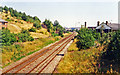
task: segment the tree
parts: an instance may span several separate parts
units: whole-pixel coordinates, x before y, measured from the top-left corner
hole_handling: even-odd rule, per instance
[[[56,20],[55,20],[53,25],[55,26],[59,25],[59,22]]]
[[[38,22],[36,22],[32,25],[38,29],[42,28],[41,27],[40,23]]]
[[[114,60],[119,60],[120,62],[120,30],[114,33],[114,35],[110,38],[112,38],[109,44],[108,43],[108,48],[106,52],[106,55],[111,58],[114,58]]]
[[[63,36],[63,31],[61,30],[60,29],[59,34],[62,38]]]
[[[17,35],[19,39],[18,41],[20,42],[33,41],[34,39],[35,38],[31,37],[29,32],[27,31],[29,30],[26,30],[22,29],[21,33],[17,33],[19,34]]]
[[[28,30],[31,32],[36,32],[36,29],[32,27],[32,28]]]
[[[16,38],[14,33],[9,33],[11,32],[7,29],[3,29],[1,30],[2,40],[2,45],[4,46],[8,46],[14,43],[15,41],[16,43]]]
[[[94,29],[93,33],[92,33],[94,38],[98,41],[100,41],[101,37],[100,33],[95,30]]]
[[[24,12],[22,15],[22,18],[25,22],[27,19],[26,14]]]
[[[53,25],[51,21],[46,19],[45,20],[43,23],[47,26],[47,31],[50,32],[51,32],[52,27]]]
[[[33,19],[34,21],[38,21],[40,24],[41,22],[37,16],[34,16]]]
[[[8,13],[9,8],[6,6],[4,7],[5,13]]]
[[[13,13],[15,17],[19,17],[19,13],[15,10],[14,9]]]
[[[77,43],[77,47],[80,49],[85,49],[89,48],[94,45],[95,38],[93,36],[91,30],[90,30],[86,28],[81,28],[83,29],[80,29],[78,33],[77,38],[79,41]]]

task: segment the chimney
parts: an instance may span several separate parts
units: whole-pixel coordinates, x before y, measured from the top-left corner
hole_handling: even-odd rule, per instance
[[[106,25],[108,25],[108,21],[106,21]]]
[[[86,23],[85,21],[85,29],[86,27],[87,21]]]
[[[100,25],[100,21],[98,21],[97,24],[98,27]]]

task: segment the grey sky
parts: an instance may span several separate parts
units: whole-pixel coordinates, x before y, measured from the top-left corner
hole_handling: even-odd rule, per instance
[[[43,20],[44,22],[45,18],[49,19],[53,22],[55,21],[53,20],[58,20],[62,26],[67,27],[71,27],[75,26],[76,23],[77,26],[81,26],[79,25],[82,24],[86,21],[88,26],[96,26],[96,22],[99,20],[101,22],[108,20],[109,21],[116,23],[118,22],[118,5],[117,0],[109,0],[111,1],[106,0],[105,2],[101,1],[103,2],[97,2],[93,0],[90,1],[92,2],[86,2],[89,0],[87,0],[83,2],[82,2],[83,0],[79,1],[81,0],[75,0],[77,2],[72,2],[74,0],[70,0],[72,1],[70,2],[62,2],[64,1],[58,2],[61,0],[54,1],[56,0],[51,0],[54,2],[16,2],[13,0],[10,1],[12,2],[8,2],[5,0],[7,2],[3,2],[3,0],[1,3],[3,6],[6,5],[9,7],[13,7],[15,9],[19,11],[25,12],[30,15],[35,16],[35,15],[39,17],[42,22]],[[76,22],[80,22],[80,24],[79,24]],[[33,1],[37,1],[39,0],[35,0]],[[19,0],[15,0],[17,1]],[[34,0],[30,0],[32,1]],[[44,0],[46,1],[48,0]]]

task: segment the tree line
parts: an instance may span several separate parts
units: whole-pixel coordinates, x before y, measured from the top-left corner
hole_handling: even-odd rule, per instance
[[[14,8],[9,7],[9,9],[6,5],[5,7],[1,7],[2,11],[1,9],[2,13],[4,10],[6,14],[7,13],[10,12],[10,14],[12,17],[16,17],[17,19],[26,21],[27,22],[33,23],[33,27],[31,29],[25,30],[24,29],[21,31],[22,32],[17,34],[11,33],[10,34],[10,30],[3,28],[1,31],[0,29],[2,36],[2,45],[7,46],[11,45],[15,42],[20,42],[33,41],[34,39],[35,38],[31,37],[29,32],[36,32],[36,29],[40,29],[41,27],[41,20],[36,16],[33,17],[29,15],[25,15],[27,14],[25,12],[21,13],[23,12],[17,12],[19,11],[12,9]],[[65,33],[66,32],[64,28],[63,28],[56,19],[54,22],[55,23],[51,23],[53,22],[47,19],[45,19],[45,20],[42,24],[46,25],[47,26],[47,30],[50,34],[51,32],[51,35],[55,37],[55,36],[59,36],[63,37],[63,33]]]
[[[42,23],[47,26],[47,31],[51,33],[53,37],[54,36],[57,36],[58,35],[62,37],[63,37],[63,33],[67,32],[66,31],[65,28],[62,27],[56,19],[53,24],[50,20],[46,19],[44,19],[46,20]]]
[[[33,25],[35,28],[31,28],[30,31],[32,31],[35,32],[36,31],[36,29],[40,29],[41,28],[41,20],[37,16],[32,17],[32,16],[29,15],[26,15],[26,13],[25,12],[22,13],[22,12],[18,12],[17,10],[15,10],[13,8],[10,7],[8,8],[6,5],[5,7],[2,7],[2,11],[5,10],[5,13],[8,13],[9,10],[10,14],[12,17],[16,17],[17,19],[23,20],[27,22],[33,23]],[[47,19],[45,19],[45,21],[42,23],[47,26],[47,30],[49,32],[52,34],[52,36],[58,36],[58,35],[63,37],[63,33],[66,32],[65,29],[59,24],[59,22],[56,20],[54,21],[54,23],[51,22],[50,20]],[[35,29],[35,28],[37,28]]]

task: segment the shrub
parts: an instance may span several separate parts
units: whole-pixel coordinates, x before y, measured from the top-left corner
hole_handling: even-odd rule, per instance
[[[32,28],[28,30],[31,32],[36,32],[36,29],[32,27]]]
[[[95,32],[97,31],[95,29],[93,32],[93,37],[98,41],[100,41],[100,38],[101,36],[99,32]]]
[[[11,21],[13,21],[9,19],[11,18],[7,17],[6,21]]]
[[[59,33],[60,36],[63,37],[63,30],[60,30]]]
[[[17,23],[19,21],[14,21]]]
[[[12,44],[17,41],[16,40],[15,34],[11,33],[10,32],[8,29],[2,29],[1,36],[2,34],[2,45],[3,45],[7,46]]]
[[[24,42],[29,41],[33,41],[33,38],[31,37],[29,32],[27,31],[29,30],[24,30],[24,28],[21,32],[21,33],[18,34],[19,41],[18,39],[18,41]]]
[[[84,28],[85,29],[80,29],[80,32],[79,30],[77,38],[79,41],[77,43],[77,47],[80,49],[85,49],[89,48],[94,45],[95,38],[93,36],[91,30]]]
[[[28,41],[34,41],[34,38],[30,36]]]
[[[42,28],[41,27],[40,23],[36,22],[32,25],[38,29]]]
[[[23,22],[20,23],[23,24]]]
[[[52,35],[53,37],[58,36],[58,34],[53,32],[52,31]]]
[[[106,52],[105,53],[106,56],[104,56],[113,60],[117,60],[118,62],[118,59],[120,63],[120,30],[116,32],[111,38],[112,38],[109,44],[108,43],[108,48]]]
[[[61,36],[62,37],[64,37],[63,33]]]

